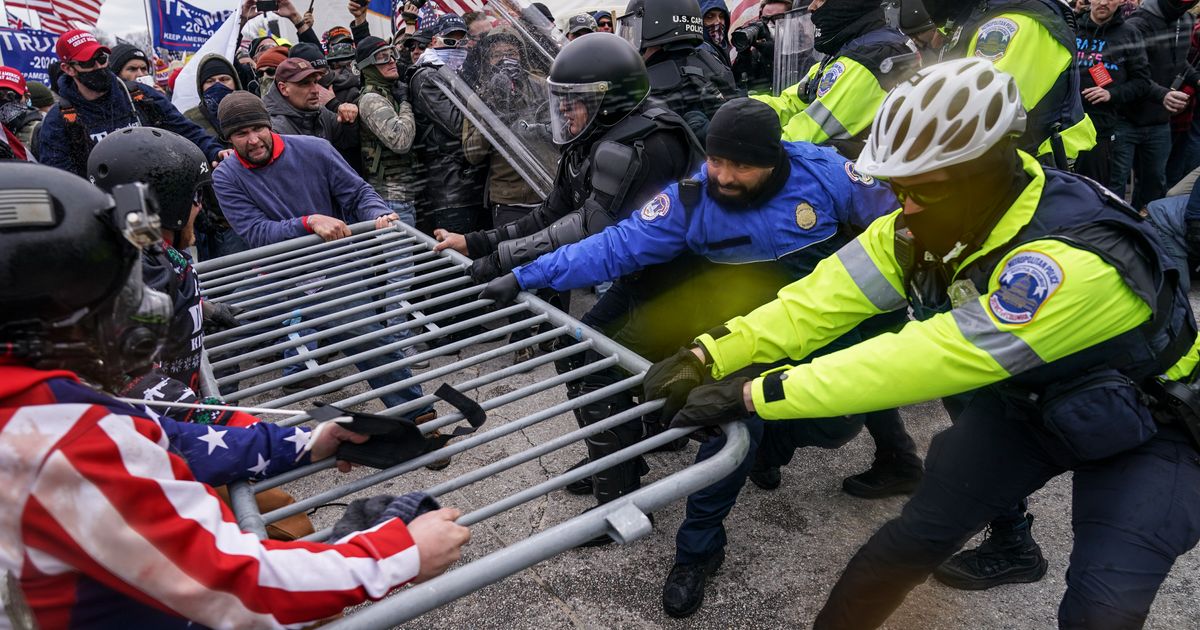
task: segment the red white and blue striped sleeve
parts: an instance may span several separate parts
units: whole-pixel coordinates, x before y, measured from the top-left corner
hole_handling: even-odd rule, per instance
[[[232,514],[209,487],[194,480],[184,460],[166,450],[167,438],[159,425],[148,419],[115,414],[98,406],[90,408],[100,419],[82,423],[51,453],[40,470],[22,518],[22,535],[28,556],[42,573],[55,574],[69,566],[116,590],[211,627],[299,627],[341,612],[345,607],[380,597],[417,576],[420,556],[403,522],[394,519],[335,545],[299,542],[263,541],[239,529]]]

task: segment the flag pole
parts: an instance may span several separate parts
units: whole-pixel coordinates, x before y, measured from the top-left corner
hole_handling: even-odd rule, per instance
[[[149,5],[151,0],[144,0],[142,1],[148,32],[148,37],[149,45],[154,58],[158,57],[155,39],[150,13]]]

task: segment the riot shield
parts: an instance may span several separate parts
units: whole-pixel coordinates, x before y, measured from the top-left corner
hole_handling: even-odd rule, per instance
[[[816,61],[816,53],[814,49],[815,31],[810,12],[805,7],[785,12],[775,23],[775,36],[772,93],[777,96],[789,87],[797,84]]]
[[[561,35],[537,9],[525,8],[515,0],[492,0],[484,9],[493,27],[475,38],[458,74],[444,66],[433,76],[434,85],[443,91],[469,122],[539,196],[545,198],[552,188],[560,150],[551,140],[548,95],[545,82],[554,56],[558,52]]]

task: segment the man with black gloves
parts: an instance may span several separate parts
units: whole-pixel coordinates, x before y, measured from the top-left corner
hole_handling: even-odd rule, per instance
[[[1144,97],[1130,109],[1127,120],[1122,122],[1117,129],[1113,155],[1112,191],[1122,197],[1131,171],[1135,173],[1135,184],[1132,196],[1133,207],[1141,209],[1149,202],[1163,197],[1168,187],[1176,182],[1168,180],[1168,170],[1174,178],[1180,178],[1187,172],[1177,172],[1168,159],[1171,153],[1171,117],[1186,108],[1191,98],[1182,88],[1188,86],[1200,90],[1200,75],[1190,57],[1191,36],[1196,20],[1188,11],[1196,5],[1196,0],[1146,0],[1127,20],[1126,24],[1139,32],[1144,43],[1151,83]],[[1178,168],[1187,169],[1192,165],[1182,164]]]
[[[761,0],[758,18],[740,27],[730,35],[731,44],[736,51],[732,69],[738,88],[743,92],[752,95],[770,93],[773,84],[775,22],[792,8],[792,2],[788,0]]]
[[[662,363],[646,376],[690,391],[671,427],[711,426],[755,415],[769,422],[794,423],[941,398],[952,408],[953,425],[932,438],[924,480],[899,515],[870,537],[849,562],[812,625],[817,630],[879,628],[912,590],[986,524],[1056,477],[1072,471],[1071,514],[1074,542],[1057,620],[1061,628],[1140,628],[1176,558],[1192,549],[1200,538],[1200,455],[1183,426],[1157,422],[1146,394],[1190,355],[1197,326],[1176,268],[1146,220],[1091,180],[1040,165],[1034,157],[1015,148],[1027,119],[1015,81],[984,60],[969,58],[936,64],[896,88],[884,102],[856,168],[863,175],[889,178],[905,207],[880,219],[807,276],[779,291],[778,299],[696,338],[692,368]],[[894,334],[876,336],[813,361],[750,379],[729,375],[750,364],[802,358],[873,314],[911,310],[915,318]],[[700,386],[692,375],[698,362],[720,383]]]
[[[648,97],[650,87],[645,63],[628,42],[613,34],[596,33],[565,45],[552,64],[549,83],[553,141],[564,148],[554,188],[545,203],[517,221],[489,230],[462,234],[443,229],[436,230],[439,251],[449,247],[476,260],[470,271],[477,281],[489,281],[545,253],[595,233],[625,217],[668,185],[694,172],[703,159],[703,152],[683,119]]]
[[[418,517],[407,524],[396,518],[332,543],[264,541],[241,529],[213,486],[267,478],[333,456],[342,442],[364,443],[367,438],[330,423],[313,428],[284,428],[240,413],[235,427],[182,423],[113,398],[114,389],[126,376],[148,370],[167,334],[171,300],[142,282],[139,248],[153,241],[146,199],[134,185],[109,195],[76,176],[34,163],[0,164],[0,196],[19,192],[24,211],[0,223],[0,392],[0,467],[5,473],[0,536],[21,552],[0,554],[0,572],[11,577],[5,592],[22,594],[30,627],[96,626],[141,628],[306,627],[408,582],[429,579],[456,562],[470,531],[453,523],[460,511],[449,508]]]
[[[650,95],[684,118],[703,145],[708,122],[719,107],[727,100],[740,95],[729,67],[713,53],[701,46],[704,41],[704,24],[697,0],[630,0],[624,15],[618,17],[618,33],[640,51],[645,61],[650,79]]]
[[[878,218],[896,209],[898,202],[888,187],[854,172],[852,164],[833,150],[804,143],[780,143],[781,130],[777,116],[767,105],[743,97],[724,104],[711,121],[706,164],[696,177],[671,185],[631,216],[577,243],[564,246],[491,282],[481,296],[508,301],[519,291],[548,287],[561,291],[616,280],[612,291],[634,291],[642,297],[613,338],[649,360],[663,359],[679,346],[737,313],[770,301],[781,287],[810,273],[815,266]],[[701,606],[707,577],[722,563],[726,539],[723,523],[748,475],[765,490],[779,487],[778,465],[789,462],[795,449],[806,446],[837,448],[860,432],[863,417],[833,417],[809,424],[765,424],[751,425],[751,451],[732,475],[689,497],[686,517],[676,537],[676,560],[663,588],[663,607],[670,616],[685,618]],[[641,418],[588,439],[589,457],[594,460],[632,444],[644,436]],[[638,461],[618,465],[595,476],[593,484],[600,503],[621,496],[605,487],[619,481],[636,490]],[[662,265],[685,278],[660,294],[641,290],[638,271]],[[723,448],[724,438],[713,438],[702,444],[696,460],[705,460]],[[671,398],[660,416],[668,420],[684,401]],[[618,369],[600,374],[612,383],[628,376]],[[840,341],[844,346],[858,342],[862,337],[857,330]],[[597,413],[579,418],[584,425],[604,418]],[[648,374],[647,389],[656,388]]]
[[[983,58],[1013,78],[1028,117],[1016,142],[1017,148],[1041,160],[1066,168],[1068,161],[1095,145],[1095,126],[1083,110],[1076,59],[1077,41],[1074,30],[1074,15],[1066,5],[1056,0],[989,0],[977,4],[948,0],[923,0],[931,22],[953,27],[940,51],[942,58]],[[984,589],[1001,584],[1041,580],[1047,564],[1031,534],[1032,515],[1027,514],[1024,500],[993,521],[988,536],[979,548],[963,551],[934,573],[942,582],[961,588]],[[848,493],[869,497],[892,493],[912,482],[898,457],[880,457],[884,453],[907,453],[902,457],[915,462],[917,457],[900,426],[869,426],[878,453],[869,470],[846,479],[843,487]],[[912,20],[908,23],[925,30],[924,20]]]
[[[885,23],[882,6],[878,0],[814,0],[808,7],[817,32],[814,48],[825,57],[812,67],[801,82],[784,90],[778,97],[757,96],[776,110],[783,125],[785,140],[832,145],[851,160],[858,156],[879,106],[890,89],[911,75],[921,63],[916,47],[905,34]]]
[[[417,225],[422,231],[431,232],[436,228],[444,228],[456,232],[465,232],[478,228],[483,217],[483,186],[486,175],[485,169],[473,164],[465,157],[462,142],[464,116],[430,76],[446,69],[455,73],[461,68],[466,56],[466,25],[457,15],[447,14],[437,20],[430,46],[409,69],[406,75],[409,96],[418,131],[416,142],[420,162],[425,167],[426,191],[418,212]]]
[[[178,112],[162,92],[117,78],[108,68],[110,50],[98,42],[94,36],[84,30],[71,30],[59,37],[56,50],[62,72],[57,86],[61,101],[48,112],[39,133],[38,156],[41,163],[70,171],[81,176],[86,173],[87,158],[94,144],[111,132],[130,126],[159,127],[182,135],[199,147],[210,161],[216,162],[222,158],[222,145]]]
[[[1097,146],[1081,154],[1073,167],[1075,172],[1094,179],[1114,191],[1124,191],[1129,171],[1124,172],[1119,181],[1114,181],[1111,168],[1118,128],[1130,128],[1129,117],[1133,109],[1140,107],[1151,86],[1150,72],[1142,39],[1134,25],[1127,22],[1121,11],[1123,0],[1093,0],[1087,12],[1078,17],[1077,36],[1079,54],[1077,61],[1084,110],[1096,126]]]

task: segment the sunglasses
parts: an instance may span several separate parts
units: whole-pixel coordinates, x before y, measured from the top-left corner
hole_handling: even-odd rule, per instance
[[[276,68],[270,67],[260,70],[260,74],[269,77],[274,77],[276,72]]]
[[[100,67],[106,67],[109,61],[110,55],[107,53],[100,52],[88,61],[76,61],[68,62],[75,67],[84,70],[91,70]]]
[[[465,45],[466,39],[457,39],[438,36],[437,39],[443,48],[455,48],[461,45]]]
[[[600,21],[597,23],[598,27],[603,28],[607,27],[611,28],[612,26],[612,22],[607,20],[603,20],[605,21]]]
[[[941,202],[953,195],[953,189],[944,182],[937,182],[907,186],[903,186],[893,181],[892,186],[893,191],[900,201],[911,200],[920,206],[927,207]]]

